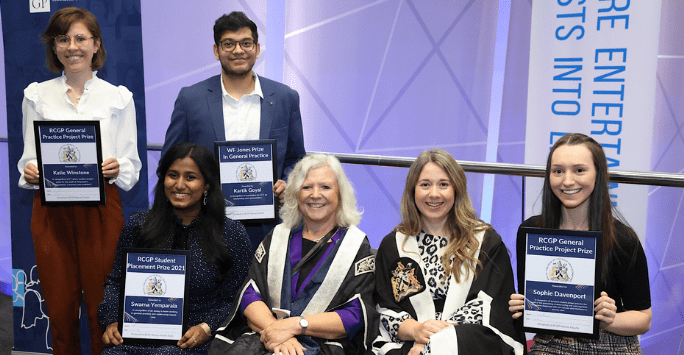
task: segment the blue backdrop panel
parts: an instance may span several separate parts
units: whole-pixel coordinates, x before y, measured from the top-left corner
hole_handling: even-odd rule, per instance
[[[139,183],[129,192],[120,191],[125,218],[135,211],[148,208],[147,183],[146,127],[140,6],[140,0],[123,0],[114,2],[106,0],[26,0],[22,1],[2,1],[1,8],[4,46],[7,111],[9,175],[13,269],[14,329],[14,351],[51,353],[51,338],[49,328],[49,316],[46,311],[35,266],[35,259],[30,228],[33,192],[18,188],[19,173],[16,167],[23,151],[22,122],[21,106],[24,89],[32,82],[41,82],[58,76],[45,67],[45,48],[39,36],[45,28],[51,15],[62,7],[73,6],[87,8],[98,18],[107,54],[106,65],[97,72],[99,77],[115,85],[125,85],[133,94],[137,115],[138,139],[138,151],[143,164]],[[81,327],[82,354],[89,354],[89,337],[83,316]]]

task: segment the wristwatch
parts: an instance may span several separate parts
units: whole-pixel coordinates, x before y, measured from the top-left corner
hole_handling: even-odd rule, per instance
[[[304,334],[305,333],[307,328],[309,324],[308,325],[308,320],[304,317],[300,317],[299,321],[299,325],[300,325],[302,329],[300,334]]]

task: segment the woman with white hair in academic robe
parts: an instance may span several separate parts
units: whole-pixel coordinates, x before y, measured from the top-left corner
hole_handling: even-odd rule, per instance
[[[365,352],[377,329],[375,308],[372,299],[374,276],[374,259],[367,236],[356,227],[361,215],[357,208],[353,189],[336,158],[329,155],[315,154],[304,157],[289,175],[280,214],[283,220],[258,246],[246,281],[236,297],[231,313],[219,329],[210,350],[210,354],[317,354],[352,354]]]

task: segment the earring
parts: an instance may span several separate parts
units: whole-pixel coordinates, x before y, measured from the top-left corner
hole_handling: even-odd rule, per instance
[[[207,199],[208,191],[204,191],[204,196],[203,203],[206,207],[207,203]]]

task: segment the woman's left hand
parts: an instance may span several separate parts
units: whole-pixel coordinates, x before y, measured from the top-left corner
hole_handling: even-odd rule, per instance
[[[119,171],[119,163],[117,159],[113,158],[109,158],[105,160],[104,160],[102,164],[102,172],[104,177],[110,179],[115,179],[118,177]]]
[[[267,349],[275,354],[290,355],[303,355],[306,350],[302,344],[295,338],[291,338],[282,343],[272,346],[266,346]]]
[[[524,296],[520,294],[511,294],[509,302],[509,311],[512,312],[512,318],[514,319],[518,319],[522,314],[522,313],[524,306]]]
[[[425,346],[427,344],[415,343],[413,347],[410,350],[408,354],[409,355],[420,355],[420,354]]]
[[[299,323],[299,317],[291,317],[285,319],[277,320],[266,327],[261,333],[260,339],[267,349],[272,349],[276,346],[299,334],[298,332],[300,328]]]
[[[594,302],[595,306],[595,318],[600,321],[600,327],[604,328],[610,325],[614,322],[617,308],[613,299],[609,297],[605,291],[601,291],[601,297]]]
[[[209,340],[210,337],[200,325],[197,325],[190,328],[177,343],[178,346],[183,349],[189,348],[193,348],[202,345]]]

